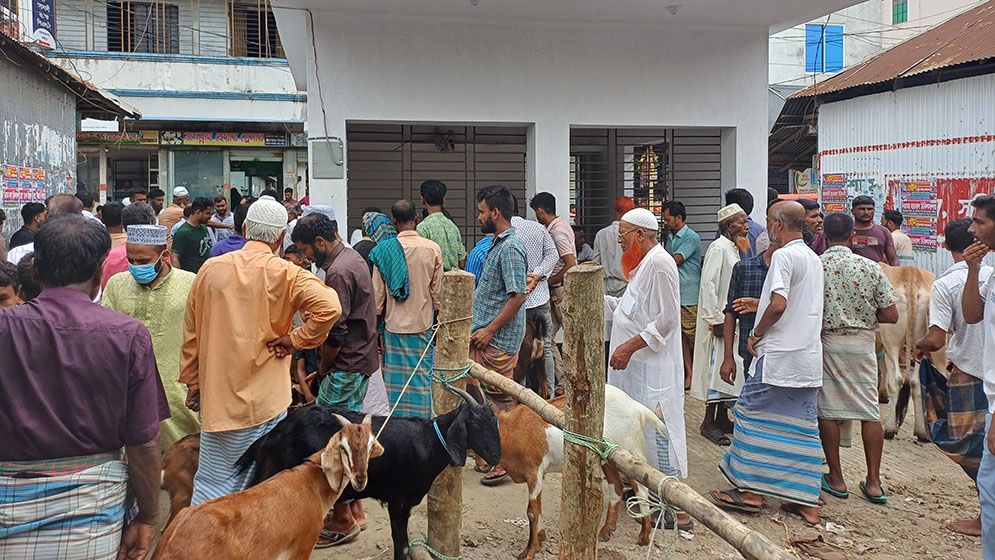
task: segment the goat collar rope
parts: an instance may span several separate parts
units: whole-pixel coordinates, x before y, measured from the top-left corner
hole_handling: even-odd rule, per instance
[[[438,425],[437,419],[433,419],[432,425],[437,436],[439,440],[445,449],[448,449],[448,446]]]

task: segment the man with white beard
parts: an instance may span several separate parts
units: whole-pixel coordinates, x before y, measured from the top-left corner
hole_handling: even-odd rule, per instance
[[[608,383],[621,389],[661,417],[668,428],[669,437],[660,436],[653,428],[647,429],[647,454],[652,465],[665,474],[687,476],[687,456],[684,417],[683,368],[680,322],[679,278],[676,263],[658,241],[659,223],[656,216],[647,209],[637,208],[627,212],[620,219],[618,239],[623,251],[622,269],[628,281],[626,292],[621,298],[605,295],[606,315],[610,314],[612,321]],[[678,512],[677,523],[683,530],[691,527],[690,519],[685,512]]]

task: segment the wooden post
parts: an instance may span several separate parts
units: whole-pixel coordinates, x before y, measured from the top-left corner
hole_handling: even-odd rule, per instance
[[[711,503],[689,486],[676,478],[666,476],[652,468],[623,448],[615,448],[609,456],[608,462],[622,473],[652,489],[661,487],[663,497],[671,504],[687,512],[690,516],[699,521],[741,553],[748,560],[798,560],[796,556],[773,542],[762,534],[744,525]],[[530,390],[503,376],[478,364],[474,363],[469,371],[472,377],[503,392],[538,413],[547,422],[562,429],[565,424],[565,414]]]
[[[603,435],[604,397],[605,374],[604,369],[603,298],[603,283],[602,266],[585,264],[572,269],[565,274],[566,307],[564,319],[564,379],[566,402],[564,424],[566,430],[600,441]],[[600,457],[587,447],[565,441],[560,518],[561,535],[559,547],[559,558],[574,560],[593,560],[597,558],[597,536],[603,511],[602,474]]]
[[[438,318],[441,325],[436,336],[435,366],[439,377],[450,378],[458,374],[458,370],[468,364],[468,355],[474,284],[474,276],[467,272],[457,270],[444,273],[442,289],[442,306]],[[462,509],[462,467],[447,467],[435,480],[428,495],[428,544],[445,555],[456,557],[460,556]],[[433,383],[433,408],[436,415],[445,413],[459,406],[461,399],[444,388],[443,384]],[[454,386],[465,389],[467,381],[465,378],[452,382]]]

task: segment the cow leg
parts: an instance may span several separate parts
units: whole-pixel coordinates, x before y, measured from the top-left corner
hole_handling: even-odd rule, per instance
[[[898,398],[901,382],[901,373],[899,369],[897,357],[886,349],[884,357],[878,359],[878,366],[882,376],[879,380],[879,393],[881,422],[884,428],[886,439],[892,439],[897,433],[899,428],[898,409]]]
[[[533,478],[526,479],[529,491],[529,500],[527,510],[527,515],[529,522],[529,539],[525,549],[518,556],[519,560],[533,560],[534,556],[540,549],[542,544],[546,537],[544,529],[541,529],[541,510],[542,508],[541,497],[543,486],[543,471],[540,469]]]
[[[603,464],[602,468],[605,478],[604,482],[608,489],[607,494],[609,501],[605,522],[599,532],[599,540],[606,543],[611,537],[616,528],[623,497],[624,491],[623,483],[619,474],[614,468],[607,464]]]

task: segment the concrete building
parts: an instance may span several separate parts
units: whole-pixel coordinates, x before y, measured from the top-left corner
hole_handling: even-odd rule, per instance
[[[366,205],[384,205],[400,197],[418,198],[417,187],[424,178],[441,177],[450,185],[449,210],[471,240],[477,233],[472,199],[476,189],[490,183],[509,183],[522,199],[542,190],[556,195],[561,216],[575,203],[579,222],[590,233],[609,222],[611,199],[626,193],[657,209],[665,197],[683,200],[690,208],[690,222],[706,239],[715,229],[714,216],[723,188],[749,187],[759,200],[766,200],[767,48],[769,35],[855,2],[806,0],[735,3],[712,0],[676,5],[640,0],[622,3],[582,0],[566,2],[496,1],[273,0],[276,16],[297,86],[308,93],[312,198],[332,204],[353,229]],[[761,218],[764,204],[758,204],[754,217]]]
[[[990,31],[995,25],[995,1],[989,1],[835,76],[790,97],[791,112],[812,111],[818,114],[819,140],[818,155],[821,184],[820,195],[824,211],[849,211],[849,203],[857,194],[874,197],[879,215],[884,208],[901,209],[906,220],[902,227],[914,242],[917,264],[938,274],[951,264],[949,253],[942,248],[942,231],[948,221],[970,216],[973,196],[995,192],[995,48]]]
[[[140,112],[90,84],[83,82],[25,46],[6,33],[11,27],[0,33],[0,70],[4,90],[0,99],[0,201],[8,217],[2,232],[7,238],[22,225],[19,210],[25,202],[43,202],[50,195],[61,192],[75,192],[76,182],[77,146],[76,139],[78,119],[84,117],[111,119],[122,117],[139,118]]]
[[[174,186],[186,186],[194,196],[213,196],[237,187],[244,194],[257,194],[267,187],[297,187],[299,199],[305,195],[306,159],[305,117],[307,96],[295,87],[268,0],[158,0],[150,1],[60,0],[55,6],[55,49],[44,52],[53,62],[112,93],[140,110],[144,119],[119,124],[84,121],[79,138],[79,187],[101,194],[101,200],[122,200],[132,189],[158,187],[170,193]]]

